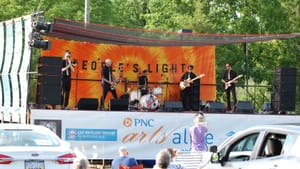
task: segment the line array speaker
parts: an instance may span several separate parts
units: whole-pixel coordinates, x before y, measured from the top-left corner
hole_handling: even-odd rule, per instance
[[[37,104],[43,104],[60,105],[61,103],[61,73],[62,61],[60,57],[58,57],[44,56],[39,58],[38,79],[37,91],[37,95],[36,100]]]
[[[282,67],[280,68],[276,68],[274,74],[274,80],[273,91],[271,97],[271,104],[272,110],[277,112],[282,111],[295,111],[296,99],[296,83],[297,69],[295,68]]]

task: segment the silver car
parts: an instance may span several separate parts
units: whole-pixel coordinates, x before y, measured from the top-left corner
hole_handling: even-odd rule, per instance
[[[77,150],[77,152],[70,149],[69,143],[63,141],[53,132],[49,129],[43,126],[34,125],[18,124],[0,124],[0,168],[3,169],[68,169],[79,168],[79,165],[83,165],[82,161],[87,162]],[[89,167],[85,164],[86,168]]]
[[[211,146],[210,149],[211,153],[211,157],[209,162],[201,166],[201,168],[208,169],[285,169],[300,168],[300,125],[290,124],[281,124],[275,125],[264,125],[260,126],[252,127],[243,131],[238,132],[218,146]]]

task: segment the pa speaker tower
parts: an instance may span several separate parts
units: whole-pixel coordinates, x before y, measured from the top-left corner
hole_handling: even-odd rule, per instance
[[[271,97],[271,104],[272,110],[276,112],[295,111],[296,97],[296,80],[297,70],[298,69],[294,68],[280,67],[282,68],[276,68],[274,74],[274,80],[273,91]]]

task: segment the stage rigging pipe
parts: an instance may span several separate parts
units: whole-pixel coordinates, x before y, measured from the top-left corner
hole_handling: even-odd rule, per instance
[[[84,22],[87,23],[91,22],[90,21],[90,0],[85,0],[85,18]]]

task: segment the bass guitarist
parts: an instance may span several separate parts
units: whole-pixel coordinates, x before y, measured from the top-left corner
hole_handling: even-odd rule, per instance
[[[226,109],[228,112],[232,112],[232,106],[235,111],[237,102],[236,94],[236,90],[235,85],[237,82],[237,74],[233,69],[232,71],[232,67],[231,63],[227,63],[226,65],[226,69],[221,80],[224,85],[225,90],[226,94],[226,99],[227,105]],[[232,92],[233,101],[233,105],[231,105],[231,94]]]
[[[110,59],[106,59],[102,68],[102,82],[103,94],[101,98],[101,103],[100,107],[103,111],[104,107],[104,105],[105,99],[109,91],[110,91],[113,96],[114,99],[118,99],[115,87],[116,87],[116,83],[113,78],[112,69],[112,61]]]
[[[184,111],[199,111],[199,104],[200,86],[200,80],[198,77],[196,80],[192,81],[189,79],[193,79],[197,77],[195,73],[192,72],[194,67],[193,65],[189,65],[187,68],[187,71],[183,74],[181,78],[181,82],[188,83],[190,83],[182,90],[180,90],[180,99],[183,105],[183,106]]]

